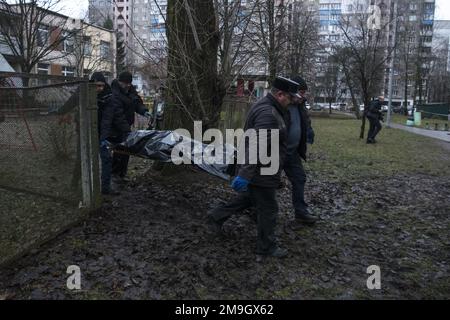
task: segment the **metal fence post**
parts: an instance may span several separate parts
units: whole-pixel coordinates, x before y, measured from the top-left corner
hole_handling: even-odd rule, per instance
[[[94,201],[92,195],[92,182],[91,167],[90,136],[89,132],[90,130],[89,121],[88,106],[89,96],[88,98],[89,91],[89,87],[88,83],[82,83],[80,86],[79,108],[80,118],[80,148],[81,170],[82,198],[82,202],[81,207],[90,209],[93,205]]]
[[[92,189],[91,190],[92,194],[91,197],[92,201],[92,205],[91,209],[95,209],[101,206],[101,192],[100,179],[99,156],[99,148],[98,125],[98,115],[97,96],[94,84],[88,84],[88,104],[89,124],[90,152],[91,174]]]

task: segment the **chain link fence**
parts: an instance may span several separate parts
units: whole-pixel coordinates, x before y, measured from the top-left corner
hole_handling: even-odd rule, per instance
[[[20,74],[0,73],[0,266],[27,252],[31,248],[55,236],[83,218],[90,211],[98,208],[100,200],[97,124],[97,113],[95,89],[84,80],[58,77]]]

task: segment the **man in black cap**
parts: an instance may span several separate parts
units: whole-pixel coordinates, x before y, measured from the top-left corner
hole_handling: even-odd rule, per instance
[[[308,89],[306,82],[302,77],[297,76],[292,79],[299,84],[299,94],[300,98],[295,97],[293,102],[289,107],[290,123],[289,128],[287,152],[287,158],[284,166],[284,170],[292,186],[292,199],[295,212],[295,221],[309,225],[314,225],[317,219],[311,216],[304,198],[304,191],[306,180],[306,174],[301,159],[306,160],[307,146],[307,142],[312,143],[314,133],[311,126],[311,122],[306,109],[306,92]]]
[[[124,116],[130,127],[135,123],[135,112],[150,119],[151,115],[145,107],[141,99],[132,83],[133,78],[131,73],[127,71],[120,73],[119,78],[112,82],[112,104],[116,110],[122,110]],[[112,173],[115,181],[119,183],[126,182],[126,177],[129,159],[129,155],[117,153],[115,152],[113,156]]]
[[[111,181],[112,161],[112,157],[108,149],[108,143],[117,143],[122,141],[122,137],[127,135],[130,131],[130,127],[125,118],[121,109],[115,109],[111,102],[112,98],[112,92],[110,86],[108,85],[104,76],[101,72],[94,72],[91,77],[90,82],[95,83],[97,95],[98,115],[98,128],[100,143],[100,155],[102,164],[101,181],[101,185],[102,193],[106,195],[119,193],[112,186]]]
[[[224,205],[209,211],[207,219],[209,224],[216,232],[220,233],[226,220],[234,214],[242,211],[252,206],[256,208],[258,233],[257,246],[257,255],[262,256],[269,256],[281,258],[287,256],[287,251],[277,245],[275,237],[275,230],[278,211],[278,204],[276,198],[276,190],[280,185],[280,177],[287,150],[288,120],[287,109],[298,92],[298,83],[282,77],[277,77],[273,83],[271,92],[252,106],[247,116],[244,131],[255,129],[258,138],[262,130],[268,130],[267,142],[263,143],[258,139],[257,151],[264,148],[268,155],[271,148],[271,130],[279,130],[279,153],[275,155],[279,163],[276,173],[272,175],[264,175],[262,169],[268,166],[262,165],[258,158],[257,164],[251,164],[247,162],[239,167],[238,174],[232,183],[232,188],[239,193],[235,199]],[[246,160],[249,156],[251,147],[246,142],[245,147]]]

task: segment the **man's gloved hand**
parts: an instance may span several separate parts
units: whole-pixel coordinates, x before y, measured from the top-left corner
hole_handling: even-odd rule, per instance
[[[148,111],[144,113],[144,117],[149,118],[147,119],[152,119],[152,114]]]
[[[247,191],[247,188],[249,184],[249,181],[239,176],[237,176],[233,181],[231,186],[232,186],[233,189],[238,192],[243,192]]]
[[[107,148],[109,146],[110,142],[108,140],[104,139],[100,141],[100,147],[103,148]]]
[[[315,136],[314,129],[313,131],[312,127],[309,127],[307,130],[307,143],[312,145],[313,143],[314,145],[314,140]]]

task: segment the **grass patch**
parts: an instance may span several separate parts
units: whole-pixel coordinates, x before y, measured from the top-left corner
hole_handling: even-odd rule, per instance
[[[415,127],[426,129],[428,129],[434,130],[435,126],[435,124],[438,124],[438,130],[443,130],[445,124],[450,125],[449,121],[447,120],[438,119],[424,118],[426,119],[422,119],[421,125]],[[392,122],[397,124],[406,125],[406,123],[409,117],[407,116],[397,114],[393,114],[391,120],[392,118]],[[387,114],[384,119],[387,120]],[[428,128],[427,127],[427,122],[428,124]]]
[[[316,135],[315,144],[309,147],[310,159],[307,164],[311,171],[321,174],[326,174],[329,180],[355,179],[360,180],[361,177],[388,176],[395,174],[417,173],[441,176],[448,175],[450,167],[450,153],[447,149],[443,148],[441,143],[434,139],[421,136],[400,130],[383,128],[377,138],[379,142],[374,145],[367,145],[364,139],[359,138],[361,122],[357,120],[349,120],[323,119],[313,119],[313,125]],[[367,122],[366,135],[368,129]]]

